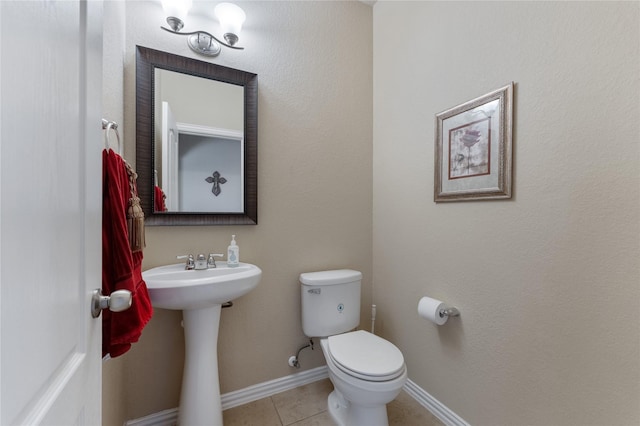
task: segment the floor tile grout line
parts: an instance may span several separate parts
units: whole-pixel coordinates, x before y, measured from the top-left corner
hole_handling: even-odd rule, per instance
[[[274,409],[275,410],[279,420],[281,426],[285,426],[285,424],[273,398],[273,396],[270,396],[269,398]]]
[[[304,418],[294,421],[294,422],[287,425],[283,424],[283,426],[291,426],[307,420],[320,415],[326,412],[327,412],[327,410],[323,410],[321,411],[316,413],[308,416]]]
[[[297,391],[294,400],[294,406],[306,405],[307,400],[315,400],[314,407],[321,410],[310,415],[310,410],[297,411],[297,415],[291,417],[291,401],[283,403],[292,396],[288,395],[283,399],[279,396],[286,393],[291,393],[292,390],[263,398],[265,404],[270,404],[269,415],[273,425],[284,426],[300,426],[314,424],[328,425],[327,419],[330,415],[326,402],[326,394],[328,390],[323,386],[318,386],[311,393],[309,386],[303,389],[297,388],[292,391]],[[403,390],[397,399],[388,404],[390,426],[398,426],[403,425],[407,418],[415,416],[422,419],[425,426],[443,426],[441,422],[427,409]],[[324,408],[318,405],[317,395],[322,395]],[[245,424],[240,419],[240,423],[234,422],[234,425]],[[271,417],[274,409],[277,417]],[[304,418],[296,417],[304,413]],[[267,409],[264,404],[260,410]],[[428,419],[423,415],[428,412]],[[318,420],[311,420],[317,416]]]

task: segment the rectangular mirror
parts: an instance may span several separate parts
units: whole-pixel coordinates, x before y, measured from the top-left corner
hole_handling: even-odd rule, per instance
[[[137,46],[136,71],[136,151],[139,195],[145,215],[145,223],[151,225],[214,225],[257,224],[257,75],[197,60]]]

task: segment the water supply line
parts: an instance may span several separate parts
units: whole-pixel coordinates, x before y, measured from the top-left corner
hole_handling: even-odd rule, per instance
[[[375,334],[375,329],[376,311],[376,305],[374,304],[372,304],[371,311],[371,333],[374,334]]]
[[[289,366],[291,367],[300,368],[299,357],[300,354],[302,350],[311,347],[312,350],[314,350],[314,345],[313,340],[311,337],[309,340],[309,344],[303,346],[299,348],[295,356],[290,356],[288,362]]]

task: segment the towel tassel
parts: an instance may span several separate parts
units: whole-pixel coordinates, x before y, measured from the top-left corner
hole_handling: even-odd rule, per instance
[[[142,251],[146,246],[144,224],[144,213],[140,204],[140,200],[137,194],[137,189],[136,184],[137,174],[130,165],[126,162],[127,173],[128,171],[131,198],[129,199],[127,213],[127,222],[128,234],[131,251],[134,252]]]
[[[129,237],[129,241],[132,252],[142,251],[146,245],[144,227],[144,213],[140,204],[140,200],[136,195],[130,199],[127,214],[127,224]]]

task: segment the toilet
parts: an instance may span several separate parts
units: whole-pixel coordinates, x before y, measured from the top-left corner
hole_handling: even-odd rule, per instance
[[[328,366],[329,377],[334,386],[334,391],[328,396],[328,410],[334,422],[341,426],[388,426],[386,404],[390,402],[399,394],[407,379],[406,367],[401,351],[389,341],[363,330],[352,331],[358,326],[360,319],[360,294],[362,275],[359,271],[345,269],[305,273],[300,274],[302,310],[302,326],[306,337],[320,337],[320,344]]]

